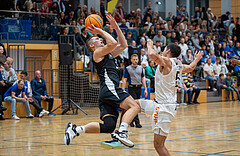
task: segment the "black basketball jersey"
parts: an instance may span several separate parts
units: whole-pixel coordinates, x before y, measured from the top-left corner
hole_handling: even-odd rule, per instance
[[[117,67],[115,63],[115,60],[111,54],[110,53],[106,55],[105,55],[103,60],[97,63],[93,61],[95,66],[97,70],[97,73],[100,79],[100,85],[106,85],[106,83],[112,83],[116,86],[119,86],[119,77]]]

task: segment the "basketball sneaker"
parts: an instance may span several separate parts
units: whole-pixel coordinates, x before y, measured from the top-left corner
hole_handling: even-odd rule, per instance
[[[128,131],[125,131],[119,132],[117,129],[114,134],[113,132],[111,135],[111,137],[114,139],[112,140],[119,141],[126,146],[131,148],[135,146],[134,145],[133,142],[128,139]]]
[[[112,141],[107,141],[101,142],[101,146],[106,149],[123,149],[126,147],[120,142],[118,142],[114,140],[110,140]]]
[[[76,128],[77,127],[74,123],[74,125],[70,122],[69,122],[66,127],[64,139],[64,143],[67,145],[69,145],[71,143],[72,139],[79,135],[79,133],[77,133]]]
[[[49,114],[49,112],[43,109],[39,114],[40,119],[44,114]]]

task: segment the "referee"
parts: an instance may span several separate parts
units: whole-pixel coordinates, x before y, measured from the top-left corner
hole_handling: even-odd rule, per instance
[[[131,96],[135,99],[140,99],[141,95],[141,87],[143,86],[145,89],[144,94],[146,98],[147,96],[147,91],[146,82],[142,66],[138,65],[138,63],[139,59],[137,54],[133,54],[131,57],[131,62],[132,64],[126,67],[124,75],[123,86],[123,90],[125,90],[126,86],[126,81],[128,81],[128,91]],[[140,128],[142,127],[139,120],[138,115],[133,119],[133,120],[131,124],[130,125],[131,127],[135,127],[134,126],[133,122],[135,122],[135,126],[138,128]]]

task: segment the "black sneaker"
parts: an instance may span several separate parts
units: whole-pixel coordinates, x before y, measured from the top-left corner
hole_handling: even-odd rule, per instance
[[[197,101],[194,101],[194,104],[201,104]]]
[[[0,111],[6,111],[7,109],[8,108],[4,107],[1,105],[0,107]]]
[[[5,119],[1,114],[0,116],[0,120],[5,120]]]
[[[125,131],[119,132],[117,129],[114,134],[113,132],[111,135],[111,137],[114,139],[112,140],[119,141],[126,146],[131,148],[135,146],[134,145],[133,142],[128,139],[128,131]]]
[[[136,128],[142,128],[142,125],[139,123],[137,123],[136,126]]]
[[[134,127],[134,125],[132,121],[130,124],[130,127]]]

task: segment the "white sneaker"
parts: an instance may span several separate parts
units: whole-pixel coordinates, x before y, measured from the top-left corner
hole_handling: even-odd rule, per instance
[[[12,119],[19,120],[21,119],[15,115],[14,116],[13,114]]]
[[[216,91],[218,90],[215,88],[213,88],[214,93]]]
[[[112,140],[119,141],[126,146],[131,148],[135,146],[134,145],[133,142],[128,139],[128,131],[124,131],[120,132],[116,130],[115,133],[110,134],[112,135],[110,136],[114,139]]]
[[[64,141],[65,145],[70,145],[71,142],[73,138],[76,138],[74,137],[79,135],[76,130],[76,126],[77,127],[74,123],[74,126],[70,121],[67,125],[65,132]]]
[[[49,114],[49,112],[43,109],[40,113],[39,115],[40,119],[44,114]]]
[[[31,114],[30,113],[27,117],[26,115],[26,118],[33,118],[35,117]]]
[[[187,105],[187,103],[180,103],[180,105]]]

